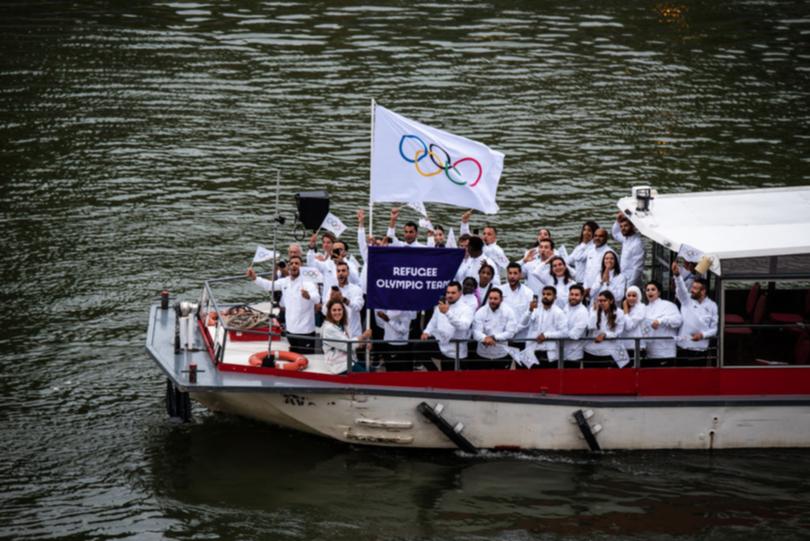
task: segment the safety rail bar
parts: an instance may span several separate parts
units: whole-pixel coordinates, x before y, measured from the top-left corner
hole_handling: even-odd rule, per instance
[[[230,331],[267,336],[269,343],[273,337],[290,337],[321,342],[322,338],[284,332],[280,333],[272,332],[272,318],[269,331],[229,326],[222,316],[216,319],[217,335],[221,327],[223,335],[221,345],[215,337],[210,337],[211,342],[209,350],[213,356],[212,360],[215,364],[222,362]],[[388,341],[381,339],[355,340],[343,340],[329,339],[329,342],[346,344],[347,372],[352,372],[356,358],[354,352],[357,346],[371,345],[373,350],[375,344],[438,344],[442,341],[431,338],[427,340],[413,339]],[[215,313],[221,313],[220,307],[214,296],[210,285],[226,282],[244,280],[244,275],[236,275],[205,280],[197,316],[205,319],[212,308]],[[545,342],[557,343],[557,368],[564,368],[566,362],[579,362],[581,367],[585,359],[565,360],[565,345],[576,342],[594,342],[594,335],[589,333],[578,339],[566,338],[546,338]],[[633,341],[632,366],[640,369],[642,358],[641,341],[678,340],[678,337],[642,337],[626,337],[604,338],[603,341]],[[765,329],[790,328],[808,329],[808,325],[803,322],[785,324],[741,324],[725,325],[726,329],[739,328]],[[475,341],[470,339],[451,339],[447,342],[454,344],[454,355],[452,359],[454,371],[461,370],[461,360],[488,361],[480,358],[462,359],[460,353],[460,345]],[[715,359],[715,364],[719,366],[719,360],[716,354],[716,346],[717,338],[709,338],[711,345],[706,351],[706,359]],[[508,340],[495,340],[498,344],[521,343],[525,344],[537,341],[533,338],[513,338]],[[428,350],[413,349],[409,353],[417,354],[434,353],[435,349]],[[370,358],[365,361],[365,370],[370,370]],[[266,276],[272,273],[258,273],[259,276]],[[409,362],[418,362],[413,359]]]

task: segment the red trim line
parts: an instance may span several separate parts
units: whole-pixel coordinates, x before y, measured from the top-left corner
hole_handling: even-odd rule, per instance
[[[558,395],[599,396],[757,396],[780,395],[810,395],[810,368],[710,368],[580,369],[576,368],[508,371],[480,370],[453,372],[402,372],[356,373],[338,376],[220,363],[217,367],[220,371],[292,378],[304,380],[339,383],[345,385],[428,388],[432,389]]]

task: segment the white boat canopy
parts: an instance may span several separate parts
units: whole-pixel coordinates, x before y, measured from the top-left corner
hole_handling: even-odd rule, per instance
[[[639,210],[637,198],[632,196],[619,199],[618,206],[643,235],[676,252],[685,244],[698,250],[712,259],[711,271],[720,274],[722,260],[802,254],[810,254],[810,186],[794,187],[659,195],[654,193],[647,212]]]

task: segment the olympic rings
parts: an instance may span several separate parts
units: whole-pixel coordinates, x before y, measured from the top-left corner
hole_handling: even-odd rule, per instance
[[[482,166],[478,160],[472,157],[464,157],[453,162],[447,150],[434,143],[428,145],[419,137],[415,135],[403,135],[399,143],[399,153],[406,162],[413,163],[418,174],[424,177],[432,177],[444,173],[447,179],[459,186],[469,185],[467,180],[462,179],[462,174],[458,167],[460,163],[470,162],[477,167],[478,173],[475,179],[469,183],[470,188],[477,186],[481,179],[483,172]],[[403,146],[407,139],[413,139],[421,145],[414,153],[413,158],[409,158],[405,153]],[[425,171],[421,168],[419,162],[428,157],[437,170],[431,172]],[[443,154],[444,161],[439,154]],[[451,171],[455,173],[455,176],[451,175]]]

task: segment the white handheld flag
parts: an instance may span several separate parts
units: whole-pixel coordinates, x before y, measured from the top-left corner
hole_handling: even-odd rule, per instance
[[[451,248],[456,248],[457,246],[457,241],[454,232],[453,228],[451,228],[446,238],[446,242],[445,243],[446,247]]]
[[[431,231],[433,230],[433,226],[429,219],[424,218],[420,218],[418,222],[419,227]]]
[[[253,259],[253,263],[260,263],[274,258],[275,254],[273,250],[270,250],[260,245],[258,245]]]
[[[330,212],[326,216],[323,222],[320,227],[323,229],[327,229],[339,237],[346,228],[346,225],[336,216]]]
[[[380,106],[376,106],[371,162],[371,199],[375,202],[438,202],[466,208],[473,208],[489,214],[497,212],[496,194],[503,167],[504,155],[478,142],[427,126],[399,115]]]
[[[300,267],[300,275],[316,284],[323,284],[323,275],[317,268],[313,267],[305,266]]]
[[[415,210],[424,217],[427,218],[427,211],[424,205],[424,203],[417,201],[415,202],[410,202],[406,203],[407,205],[408,206]]]
[[[687,261],[691,262],[696,263],[700,261],[704,254],[703,252],[696,248],[683,242],[677,255]]]

